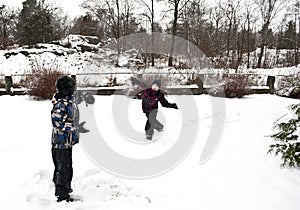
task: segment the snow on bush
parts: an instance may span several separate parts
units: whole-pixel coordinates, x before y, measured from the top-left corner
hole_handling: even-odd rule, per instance
[[[292,98],[300,98],[300,73],[299,71],[296,75],[290,76],[282,76],[278,77],[278,81],[276,93],[277,95],[284,96]]]
[[[242,75],[238,74],[236,75],[227,75],[224,79],[224,91],[225,97],[230,98],[241,98],[246,95],[249,95],[251,92],[250,85],[251,87],[251,81],[249,75]]]
[[[251,88],[250,88],[253,84],[253,82],[252,75],[236,74],[231,74],[225,73],[227,74],[221,74],[215,75],[215,76],[214,80],[211,76],[210,81],[211,84],[207,87],[208,91],[209,94],[215,96],[231,98],[242,98],[243,96],[251,94]]]

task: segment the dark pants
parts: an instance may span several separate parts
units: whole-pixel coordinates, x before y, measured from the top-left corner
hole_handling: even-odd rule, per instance
[[[146,121],[145,129],[146,135],[150,135],[152,136],[154,132],[154,128],[155,129],[159,131],[161,131],[163,129],[163,125],[156,119],[158,111],[159,110],[154,110],[149,113],[145,113],[147,118],[147,123]]]
[[[55,168],[53,176],[53,181],[55,184],[55,196],[59,197],[60,196],[64,196],[68,195],[71,191],[71,183],[73,175],[72,160],[72,148],[65,149],[61,149],[53,148],[52,146],[52,157]]]

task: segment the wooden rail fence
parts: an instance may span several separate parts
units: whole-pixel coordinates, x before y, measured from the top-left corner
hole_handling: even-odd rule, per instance
[[[194,81],[194,85],[190,86],[174,87],[167,87],[168,94],[173,95],[182,95],[191,94],[195,95],[206,94],[208,93],[208,88],[205,88],[203,82],[202,82],[205,75],[210,75],[208,74],[198,74],[198,78]],[[0,73],[0,77],[4,77],[5,84],[5,88],[0,89],[0,95],[22,95],[26,94],[26,90],[23,89],[13,88],[13,76],[29,76],[25,74],[1,75]],[[82,90],[91,91],[97,95],[101,95],[124,94],[123,88],[117,87],[108,87],[90,88],[92,89],[87,88],[83,88],[77,87]],[[267,81],[264,88],[252,88],[252,92],[255,94],[274,94],[275,90],[274,86],[276,77],[269,75],[264,75],[267,76]],[[116,73],[84,73],[70,76],[76,80],[77,76],[86,75],[116,74],[133,74],[128,72],[121,73],[120,71]],[[153,73],[145,73],[148,74],[155,74]],[[159,73],[160,75],[165,73]],[[177,72],[173,74],[178,74]]]

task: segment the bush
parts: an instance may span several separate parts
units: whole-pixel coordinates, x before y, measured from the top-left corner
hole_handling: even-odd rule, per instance
[[[5,82],[1,80],[0,81],[0,88],[5,88]]]
[[[291,112],[292,110],[293,117],[286,122],[277,123],[274,128],[278,130],[279,131],[271,136],[275,141],[280,142],[275,144],[270,145],[270,149],[267,153],[275,153],[275,157],[276,156],[280,154],[281,156],[282,162],[281,166],[283,167],[290,166],[288,167],[293,167],[300,166],[300,146],[299,137],[300,129],[299,131],[300,123],[300,104],[297,104],[290,106]]]
[[[230,98],[242,98],[243,96],[251,94],[250,84],[249,75],[245,75],[238,74],[234,75],[228,75],[225,77],[223,78],[225,79],[224,90],[225,97]]]
[[[218,86],[213,86],[211,89],[210,87],[208,93],[214,96],[218,96],[230,98],[242,98],[243,96],[251,94],[251,91],[250,86],[252,85],[250,76],[249,75],[235,74],[224,74],[222,80]]]
[[[62,73],[57,70],[43,69],[39,69],[41,70],[37,70],[33,71],[31,75],[27,77],[24,83],[25,83],[25,87],[28,89],[27,93],[31,96],[35,97],[35,99],[51,99],[56,91],[55,83],[57,79],[61,76],[62,76]]]
[[[276,94],[280,96],[284,96],[287,97],[300,99],[300,72],[295,75],[291,77],[283,76],[284,77],[279,77],[279,80],[276,91]]]

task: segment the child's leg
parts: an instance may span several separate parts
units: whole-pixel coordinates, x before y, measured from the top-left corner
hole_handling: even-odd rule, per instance
[[[152,126],[151,125],[150,118],[149,120],[150,116],[149,115],[151,114],[147,113],[146,112],[147,121],[146,122],[145,129],[146,135],[152,136],[154,131],[153,130]]]
[[[151,113],[149,119],[150,117],[150,122],[152,126],[152,129],[157,129],[155,130],[161,131],[163,130],[163,126],[157,119],[158,110],[153,110]]]
[[[56,150],[56,149],[52,147],[51,151],[52,155],[52,159],[54,164],[54,170],[52,182],[53,180],[54,184],[56,184],[56,180],[57,166]]]
[[[68,196],[68,195],[71,191],[71,183],[73,175],[72,160],[72,148],[68,148],[70,149],[53,149],[53,156],[54,160],[56,163],[56,172],[54,176],[55,190],[55,195],[58,197],[63,197]]]
[[[163,124],[161,124],[157,119],[156,121],[156,125],[154,129],[155,129],[160,132],[161,131],[162,131],[164,127]]]

